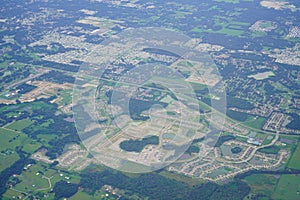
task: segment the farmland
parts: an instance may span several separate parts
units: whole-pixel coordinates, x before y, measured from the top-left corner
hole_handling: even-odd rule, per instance
[[[272,196],[276,199],[285,199],[294,200],[298,200],[300,195],[300,179],[299,175],[282,175],[278,183],[274,193]]]
[[[299,21],[300,5],[297,0],[212,0],[191,1],[95,0],[37,0],[4,0],[0,10],[0,199],[130,199],[138,200],[142,199],[243,200],[300,200],[300,129],[299,125],[300,91],[300,25]]]
[[[295,151],[292,156],[290,161],[289,162],[288,167],[294,169],[299,169],[300,171],[300,155],[299,157],[300,153],[300,146],[299,143]]]

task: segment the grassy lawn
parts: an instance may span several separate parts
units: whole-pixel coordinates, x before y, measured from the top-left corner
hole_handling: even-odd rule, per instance
[[[263,145],[270,144],[274,138],[272,135],[272,137],[270,136],[271,137],[267,136],[263,142]]]
[[[293,154],[291,159],[288,165],[288,167],[294,169],[299,169],[300,171],[300,145],[299,143],[294,153]]]
[[[275,191],[273,195],[271,196],[276,200],[282,199],[295,200],[299,200],[300,198],[300,176],[298,175],[282,175],[278,183]]]
[[[243,124],[253,128],[260,129],[261,129],[265,122],[266,122],[266,118],[260,117],[259,117],[255,119],[253,118],[255,117],[250,116],[252,117],[248,117],[247,122],[246,120]]]

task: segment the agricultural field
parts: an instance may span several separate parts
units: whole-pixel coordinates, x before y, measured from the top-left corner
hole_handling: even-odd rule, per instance
[[[300,145],[299,143],[291,158],[289,162],[288,167],[292,169],[296,169],[300,170]]]
[[[273,195],[272,196],[275,200],[279,199],[298,200],[300,197],[300,176],[298,175],[281,175],[279,182],[278,182],[275,190]]]
[[[5,128],[16,131],[21,131],[25,128],[29,126],[33,123],[30,119],[25,119],[23,120],[15,121],[10,124],[9,123],[6,127],[5,125]]]
[[[9,167],[19,159],[19,158],[18,154],[11,150],[7,150],[5,151],[1,151],[0,156],[1,161],[0,162],[0,170],[2,171],[7,168]]]
[[[16,147],[22,147],[23,150],[29,153],[32,153],[36,151],[42,145],[36,141],[29,138],[25,134],[21,132],[15,131],[5,128],[0,128],[0,132],[2,144],[0,148],[1,151],[3,152],[7,152],[14,151]]]
[[[22,193],[30,193],[39,196],[39,193],[50,192],[55,184],[60,181],[67,181],[71,183],[79,184],[79,176],[55,169],[53,169],[47,165],[42,163],[38,163],[36,164],[31,164],[26,166],[22,174],[14,176],[11,180],[18,179],[18,183],[15,185],[4,194],[4,198],[5,197],[9,199],[13,196],[18,195]],[[54,194],[49,193],[51,197]],[[55,197],[53,196],[51,199]]]
[[[113,200],[117,197],[111,195],[111,194],[108,193],[103,191],[99,191],[97,192],[93,195],[92,196],[87,193],[82,191],[78,191],[75,195],[68,199],[73,200],[80,200],[85,199],[96,200],[100,199],[109,200]]]

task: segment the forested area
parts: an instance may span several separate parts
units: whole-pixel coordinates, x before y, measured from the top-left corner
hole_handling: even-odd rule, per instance
[[[107,184],[125,190],[130,190],[129,194],[137,193],[143,197],[148,197],[151,199],[163,199],[165,200],[170,199],[211,200],[219,199],[220,200],[233,200],[242,199],[248,194],[250,190],[249,186],[245,183],[239,180],[235,180],[229,184],[221,185],[214,183],[208,183],[197,185],[192,187],[183,182],[180,182],[172,179],[166,178],[156,173],[144,174],[134,178],[131,178],[123,174],[119,173],[114,173],[110,171],[101,172],[85,173],[81,175],[81,180],[79,184],[85,191],[91,194],[100,189],[103,185]]]
[[[258,150],[258,152],[269,154],[278,154],[279,150],[280,152],[280,147],[274,145],[272,146],[266,147]]]
[[[32,64],[36,65],[40,65],[45,66],[50,68],[55,69],[63,70],[71,72],[78,72],[80,67],[81,66],[74,66],[66,64],[59,63],[53,62],[42,60],[43,61],[37,60],[35,61],[33,61]]]
[[[133,152],[141,152],[144,148],[145,146],[150,145],[158,145],[159,143],[159,137],[157,136],[148,136],[150,137],[146,137],[140,140],[135,140],[131,139],[123,141],[120,144],[120,148],[126,151]]]
[[[294,113],[293,114],[289,114],[291,115],[293,119],[286,127],[291,129],[300,130],[300,116]]]
[[[31,85],[25,83],[21,85],[20,85],[17,87],[15,88],[20,91],[17,93],[21,94],[24,94],[33,90],[36,88],[37,88],[37,86]]]
[[[74,83],[75,79],[75,78],[69,75],[66,75],[65,73],[58,71],[53,70],[49,72],[40,76],[41,77],[36,78],[36,80],[41,80],[48,81],[60,84],[67,83]]]
[[[234,140],[236,137],[232,135],[222,135],[224,136],[220,136],[217,141],[215,145],[215,147],[219,147],[225,142],[230,140]]]
[[[68,198],[72,196],[77,193],[78,189],[78,185],[73,183],[69,183],[65,181],[58,181],[53,188],[53,192],[55,193],[55,198],[57,199],[64,198]]]
[[[143,116],[141,115],[143,111],[149,110],[151,107],[151,106],[159,104],[160,105],[165,108],[168,104],[166,103],[155,101],[146,101],[135,99],[130,99],[129,104],[129,111],[130,117],[134,120],[146,120],[150,118],[147,116]]]
[[[233,119],[235,119],[235,120],[243,122],[246,121],[249,115],[245,113],[231,110],[227,110],[226,115]]]
[[[254,106],[249,102],[245,100],[238,98],[233,97],[231,96],[227,96],[226,101],[227,99],[227,106],[230,107],[234,107],[236,108],[249,110],[254,108]]]
[[[77,133],[74,123],[66,121],[65,119],[71,116],[64,114],[56,114],[57,106],[56,104],[52,104],[49,102],[53,99],[52,98],[44,99],[35,101],[36,103],[41,104],[42,107],[37,107],[37,109],[33,109],[28,112],[24,112],[28,114],[25,116],[30,118],[34,123],[24,129],[23,128],[23,132],[32,138],[37,138],[37,135],[42,134],[52,134],[57,136],[48,142],[49,146],[44,148],[48,150],[46,154],[48,156],[52,159],[54,159],[63,153],[64,146],[69,143],[79,143],[80,139]]]

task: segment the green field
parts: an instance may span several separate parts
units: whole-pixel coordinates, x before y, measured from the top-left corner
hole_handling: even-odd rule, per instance
[[[266,147],[258,150],[258,152],[264,153],[267,154],[279,154],[277,153],[281,150],[280,149],[278,146],[272,145],[273,146]]]
[[[229,35],[234,36],[238,36],[244,33],[244,32],[243,30],[239,30],[226,28],[222,28],[221,30],[217,31],[215,31],[217,33]],[[213,31],[208,31],[212,33],[215,32]]]
[[[196,32],[200,33],[202,32],[213,33],[217,33],[233,36],[239,36],[245,32],[242,30],[232,29],[224,27],[222,29],[215,31],[214,31],[210,29],[205,30],[200,28],[196,28],[198,27],[191,29],[192,32]]]
[[[275,188],[276,184],[278,180],[274,175],[256,174],[252,174],[244,179],[244,180],[251,188],[251,193],[255,194],[259,194],[272,195],[273,192]]]
[[[11,200],[14,196],[15,198],[23,194],[20,193],[22,192],[15,191],[10,189],[8,190],[7,191],[3,196],[3,200]]]
[[[0,151],[4,151],[8,149],[14,150],[16,146],[22,146],[23,142],[27,139],[27,136],[24,134],[14,131],[3,128],[0,128],[0,132],[1,142]]]
[[[22,143],[21,141],[25,139],[27,137],[25,137],[21,134],[17,133],[13,131],[8,130],[1,128],[0,129],[1,144],[0,147],[0,171],[1,171],[9,167],[10,166],[19,159],[19,157],[17,153],[15,152],[15,148],[16,146],[20,146]]]
[[[172,179],[177,181],[187,183],[190,187],[194,186],[198,184],[204,183],[204,180],[196,178],[191,178],[181,174],[178,174],[174,173],[164,170],[163,171],[159,173],[161,175],[167,178]]]
[[[0,154],[0,171],[2,171],[7,168],[9,167],[16,162],[19,158],[18,154],[16,152],[12,151],[9,150],[9,151]]]
[[[30,119],[24,119],[22,120],[13,122],[7,126],[6,127],[6,128],[17,131],[20,131],[27,127],[33,123]]]
[[[23,146],[23,150],[29,153],[33,153],[37,150],[42,146],[41,144],[35,141],[31,141],[29,138],[27,141]]]
[[[243,124],[253,128],[260,129],[261,129],[265,122],[266,122],[266,118],[260,117],[255,118],[251,116],[249,118],[248,116],[247,122],[246,120]]]
[[[68,199],[72,200],[76,200],[87,199],[91,199],[92,200],[96,198],[92,198],[91,195],[88,194],[82,191],[78,191],[75,195]]]
[[[288,166],[289,168],[296,169],[300,170],[300,145],[299,143],[295,151],[292,156],[291,160],[289,162]]]
[[[62,98],[62,100],[58,102],[59,104],[65,106],[63,105],[67,105],[71,103],[72,102],[72,98],[71,93],[72,95],[72,90],[62,90],[59,94],[58,92],[58,96]]]
[[[17,176],[17,177],[21,182],[16,185],[11,189],[6,192],[4,196],[8,199],[12,199],[12,196],[18,195],[21,193],[15,192],[15,190],[28,193],[32,193],[32,194],[36,195],[40,192],[42,192],[47,193],[50,195],[49,199],[54,199],[53,193],[48,193],[49,192],[51,191],[49,183],[47,179],[48,178],[50,178],[51,184],[51,188],[53,188],[57,182],[62,180],[67,181],[78,184],[80,180],[80,178],[76,173],[70,174],[66,172],[50,168],[49,165],[42,163],[38,162],[38,163],[28,167],[25,171],[23,171],[21,175]]]
[[[278,183],[274,193],[272,196],[275,200],[287,199],[288,200],[299,200],[300,198],[300,176],[298,175],[282,175]]]
[[[24,134],[19,132],[4,128],[0,128],[0,132],[1,142],[0,151],[3,152],[9,150],[14,151],[16,146],[22,146],[24,151],[29,152],[27,153],[32,153],[38,149],[39,147],[40,149],[41,144],[27,137],[28,136]],[[2,161],[2,160],[0,161],[1,163]]]
[[[92,196],[82,191],[78,191],[75,195],[69,198],[69,200],[80,200],[84,199],[95,200],[102,199],[109,200],[111,199],[112,200],[116,198],[113,198],[109,193],[107,197],[106,194],[107,193],[100,191],[98,191]]]
[[[32,166],[20,175],[17,177],[22,181],[13,188],[17,190],[29,192],[29,191],[48,190],[49,188],[49,184],[47,180],[48,179],[43,178],[43,177],[42,173],[38,173],[42,171],[42,170],[38,165],[34,165]]]

